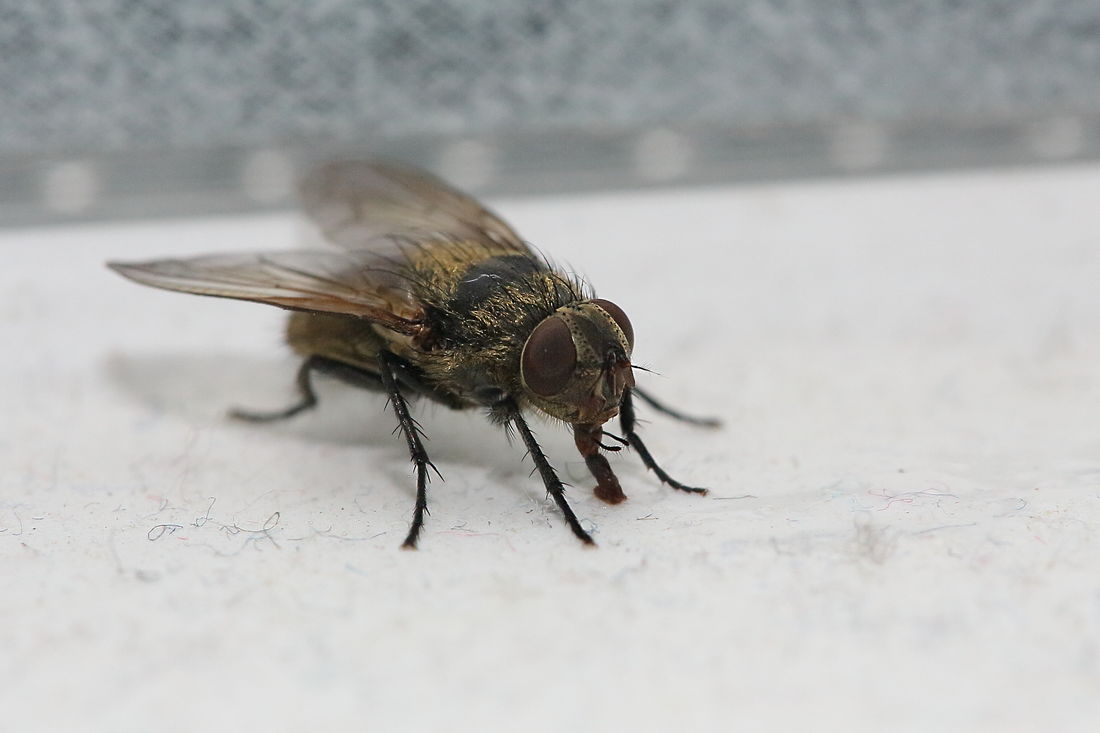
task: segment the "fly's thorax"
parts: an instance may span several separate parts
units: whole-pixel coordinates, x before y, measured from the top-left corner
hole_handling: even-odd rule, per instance
[[[583,298],[579,284],[552,269],[529,253],[508,252],[504,253],[473,250],[465,261],[446,260],[446,267],[439,267],[434,260],[422,264],[414,275],[420,300],[424,303],[428,333],[424,341],[424,349],[492,349],[503,346],[513,346],[517,351],[534,326],[560,306]]]
[[[562,306],[540,322],[526,339],[520,359],[520,376],[527,401],[550,416],[572,423],[601,424],[617,414],[624,390],[634,384],[630,361],[634,336],[630,321],[617,305],[602,299],[593,299]]]

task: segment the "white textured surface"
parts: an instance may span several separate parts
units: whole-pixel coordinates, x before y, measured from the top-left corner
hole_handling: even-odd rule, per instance
[[[677,495],[656,484],[631,455],[614,460],[631,501],[615,508],[598,503],[564,432],[538,424],[551,458],[574,484],[573,506],[595,528],[600,548],[587,552],[570,536],[517,449],[478,417],[422,409],[433,457],[447,479],[432,486],[432,513],[418,553],[398,551],[412,503],[411,470],[379,397],[325,384],[322,411],[277,427],[234,425],[222,417],[228,405],[275,406],[288,399],[294,366],[279,345],[277,310],[140,289],[101,268],[104,259],[292,246],[290,217],[0,233],[0,317],[3,418],[0,422],[0,699],[4,730],[176,731],[365,729],[650,730],[1095,730],[1100,702],[1100,167],[1006,174],[498,202],[501,212],[542,248],[581,269],[635,320],[639,360],[666,375],[646,380],[655,393],[691,410],[724,416],[720,432],[695,431],[654,416],[646,428],[651,447],[673,474],[716,489],[708,499]]]

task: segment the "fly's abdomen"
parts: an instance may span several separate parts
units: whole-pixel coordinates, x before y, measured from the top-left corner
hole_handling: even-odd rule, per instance
[[[287,342],[296,353],[303,356],[321,356],[372,371],[377,371],[377,354],[384,346],[384,340],[375,330],[370,321],[350,316],[305,312],[291,314],[287,326]]]

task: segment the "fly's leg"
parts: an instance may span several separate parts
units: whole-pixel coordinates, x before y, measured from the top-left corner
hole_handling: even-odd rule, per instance
[[[318,399],[312,385],[312,373],[318,372],[331,376],[353,386],[361,387],[377,391],[383,387],[378,374],[329,358],[317,355],[310,355],[302,364],[297,373],[296,382],[300,397],[300,401],[285,409],[271,412],[256,412],[239,409],[232,409],[229,414],[233,418],[251,422],[269,422],[290,418],[316,406]]]
[[[721,421],[716,418],[704,418],[687,415],[665,405],[635,386],[632,390],[636,396],[656,410],[677,420],[690,424],[702,427],[713,428],[720,427]]]
[[[553,498],[561,511],[574,535],[586,545],[596,545],[591,536],[584,529],[564,496],[564,486],[543,452],[515,403],[510,403],[505,406],[505,419],[516,427],[543,481],[548,494]]]
[[[620,424],[624,435],[629,443],[638,453],[647,468],[654,471],[661,481],[676,489],[687,492],[707,495],[708,489],[687,486],[669,476],[656,462],[635,431],[635,418],[631,388],[624,391],[620,407]]]
[[[318,400],[312,387],[311,376],[312,371],[319,368],[319,363],[324,357],[311,356],[302,363],[297,373],[296,382],[300,397],[300,401],[282,410],[267,412],[257,412],[235,408],[230,410],[229,414],[231,418],[252,422],[270,422],[289,418],[316,406]]]
[[[594,490],[595,495],[602,500],[610,504],[618,504],[627,499],[618,480],[605,457],[599,451],[602,446],[600,440],[603,435],[602,427],[598,425],[586,424],[573,424],[573,430],[576,447],[585,460],[588,469],[597,480],[597,485]],[[618,447],[612,446],[616,451]]]
[[[415,377],[401,361],[384,352],[378,355],[379,373],[315,354],[307,358],[299,369],[296,380],[301,400],[284,410],[267,413],[233,410],[229,413],[235,418],[255,422],[267,422],[289,418],[316,406],[318,401],[312,385],[312,373],[320,372],[353,386],[386,392],[399,422],[399,427],[406,439],[417,474],[417,492],[412,524],[402,547],[406,549],[415,549],[427,510],[426,489],[429,468],[438,472],[430,461],[422,444],[420,428],[410,414],[401,386],[418,392],[419,382],[411,381]]]
[[[426,487],[429,480],[428,469],[437,470],[430,461],[421,441],[422,434],[419,426],[409,413],[408,405],[399,385],[397,360],[384,352],[379,354],[380,377],[394,412],[398,419],[400,429],[405,437],[416,473],[417,487],[413,519],[407,536],[402,545],[402,549],[415,549],[427,509]]]

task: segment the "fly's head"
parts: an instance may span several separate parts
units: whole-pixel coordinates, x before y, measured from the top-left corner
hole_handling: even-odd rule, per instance
[[[630,359],[634,336],[630,321],[617,305],[602,299],[593,299],[561,307],[537,325],[525,342],[520,361],[520,374],[528,401],[546,414],[570,423],[600,425],[617,415],[624,390],[634,386],[634,381]]]

